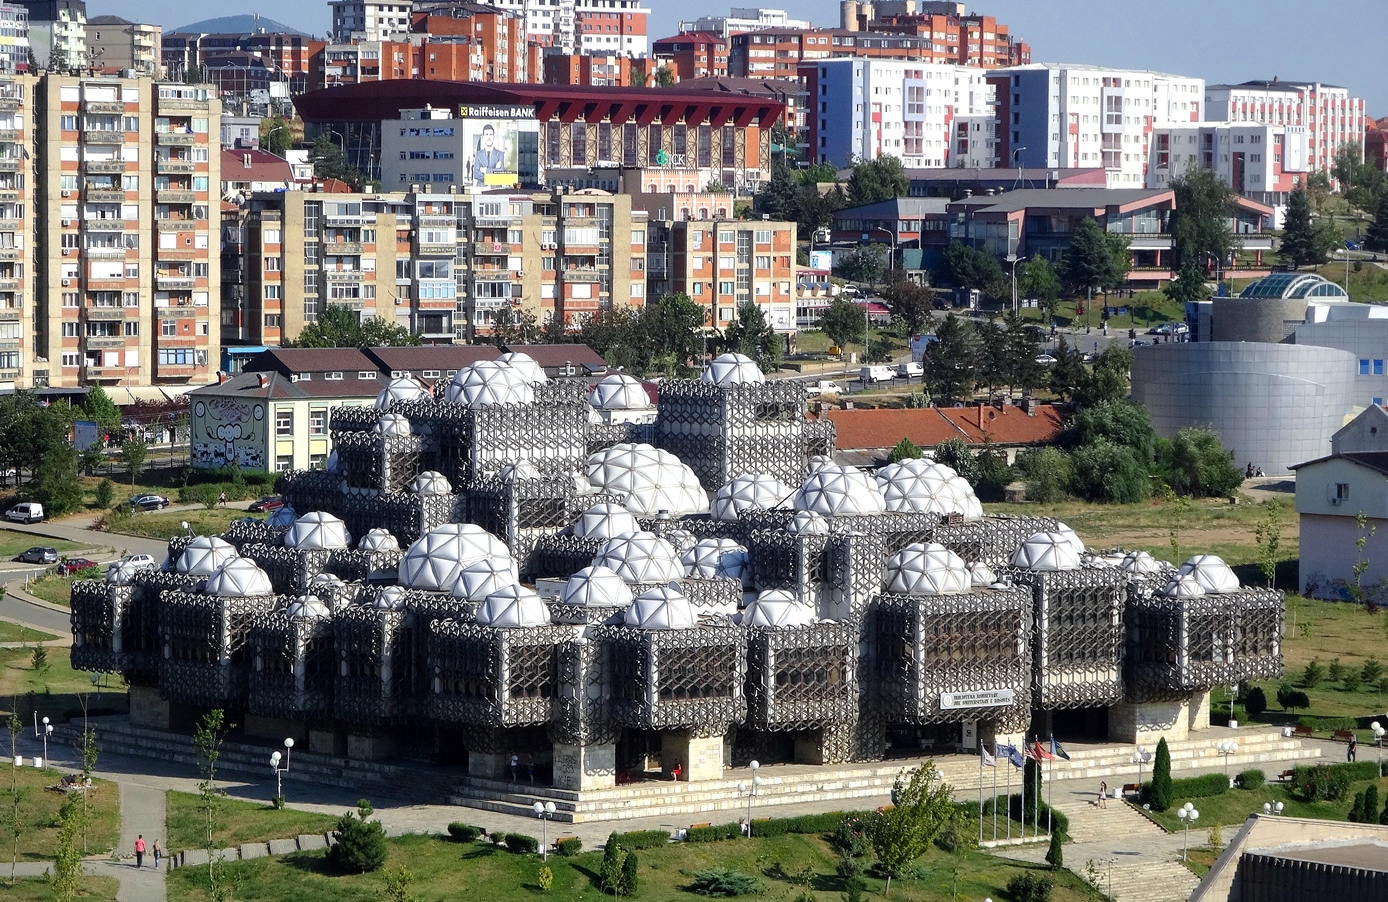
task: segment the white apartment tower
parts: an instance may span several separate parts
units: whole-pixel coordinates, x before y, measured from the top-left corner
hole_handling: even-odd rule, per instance
[[[485,5],[513,12],[526,18],[528,37],[544,45],[561,48],[566,53],[616,52],[625,55],[644,57],[649,52],[648,23],[650,12],[639,0],[492,0]],[[448,4],[429,0],[329,0],[333,15],[332,35],[335,42],[368,41],[408,41],[411,14],[415,10]]]
[[[1346,144],[1354,145],[1362,159],[1366,123],[1363,99],[1351,96],[1347,88],[1312,82],[1283,82],[1275,78],[1269,81],[1250,81],[1235,85],[1212,85],[1205,92],[1208,119],[1236,123],[1252,122],[1270,125],[1305,128],[1307,136],[1307,167],[1311,170],[1330,170],[1340,147]]]

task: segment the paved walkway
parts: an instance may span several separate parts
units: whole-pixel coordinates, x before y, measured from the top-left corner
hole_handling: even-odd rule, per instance
[[[70,629],[71,625],[69,609],[46,602],[23,590],[23,580],[5,584],[6,594],[0,601],[0,619],[58,636],[64,646],[71,643]]]

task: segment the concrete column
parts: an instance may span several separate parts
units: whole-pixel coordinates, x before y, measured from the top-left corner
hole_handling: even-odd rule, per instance
[[[585,746],[555,743],[553,747],[553,788],[578,791],[604,789],[615,786],[616,766],[616,743],[605,743]]]
[[[1183,699],[1178,701],[1165,701],[1141,703],[1116,703],[1108,708],[1110,741],[1149,744],[1154,744],[1163,736],[1170,742],[1186,740],[1189,736],[1191,717],[1187,701]],[[1208,708],[1205,715],[1208,720]]]
[[[497,753],[485,753],[469,751],[468,756],[467,773],[471,776],[496,780],[510,780],[509,763],[509,755]]]
[[[347,746],[345,734],[333,729],[308,729],[308,741],[309,751],[314,753],[342,757],[347,754]]]
[[[681,781],[692,782],[721,779],[723,772],[724,742],[721,735],[704,738],[696,738],[687,733],[662,732],[662,759],[664,772],[668,775],[677,764],[681,769]]]
[[[372,761],[385,759],[394,756],[394,742],[387,736],[353,735],[349,734],[346,741],[347,747],[347,757],[355,760]]]
[[[1199,732],[1209,730],[1211,726],[1211,694],[1209,690],[1193,694],[1187,701],[1189,709],[1189,724],[1188,728],[1190,732]]]
[[[129,704],[129,716],[131,725],[156,728],[166,730],[172,727],[172,704],[160,697],[158,688],[132,686],[128,688]]]

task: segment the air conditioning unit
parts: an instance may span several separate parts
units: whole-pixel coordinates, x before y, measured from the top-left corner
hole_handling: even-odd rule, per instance
[[[1333,497],[1329,499],[1330,503],[1334,506],[1339,506],[1343,504],[1343,499],[1339,497]]]
[[[60,193],[63,198],[67,198],[72,197],[74,192],[70,190],[64,190]]]
[[[62,256],[69,256],[72,249],[66,248],[62,248]]]
[[[61,287],[69,287],[71,283],[71,279],[61,279]]]
[[[72,227],[74,224],[74,220],[65,219],[60,222],[63,227]]]

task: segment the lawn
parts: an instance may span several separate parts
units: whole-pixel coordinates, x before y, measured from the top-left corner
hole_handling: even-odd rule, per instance
[[[51,859],[56,852],[58,831],[56,820],[64,795],[46,788],[57,784],[64,772],[52,768],[36,769],[31,767],[15,768],[11,765],[5,768],[11,773],[0,775],[0,792],[4,792],[6,824],[3,850],[8,858],[13,840],[9,830],[10,778],[16,777],[22,797],[19,808],[21,830],[18,841],[19,861],[41,861]],[[96,779],[89,797],[91,821],[87,829],[86,850],[90,855],[104,855],[116,847],[119,840],[119,802],[117,784]],[[0,877],[5,870],[0,865]]]
[[[73,581],[73,577],[61,576],[54,573],[49,573],[35,580],[31,580],[25,588],[29,593],[47,602],[64,607],[70,607],[71,586]]]
[[[87,696],[88,714],[126,714],[129,705],[124,682],[116,675],[103,677],[100,694],[96,693],[90,673],[72,670],[68,651],[64,648],[47,649],[47,668],[42,674],[33,670],[33,648],[0,648],[0,713],[8,713],[14,706],[27,722],[33,710],[59,721],[82,716],[81,696]]]
[[[825,332],[815,329],[807,329],[796,333],[796,349],[798,354],[827,354],[832,343]],[[909,344],[897,328],[880,328],[874,327],[869,332],[871,340],[887,339],[891,341],[894,351],[894,355],[903,353]],[[844,351],[858,354],[860,359],[862,354],[862,341],[849,342]]]
[[[0,529],[0,560],[11,560],[27,549],[39,545],[55,548],[61,554],[84,547],[75,543],[43,537],[8,529]]]
[[[12,886],[7,880],[4,884],[6,902],[49,902],[53,897],[53,891],[47,879],[39,877],[18,879]],[[82,880],[82,890],[77,897],[95,902],[115,902],[119,884],[115,878],[86,876]]]
[[[695,871],[718,866],[754,875],[764,887],[763,898],[790,899],[808,887],[814,899],[826,902],[842,898],[842,880],[835,875],[836,856],[819,837],[790,835],[776,838],[675,845],[639,852],[639,898],[651,902],[692,902],[701,898],[686,889]],[[532,899],[542,894],[536,879],[542,864],[536,855],[517,855],[487,844],[460,845],[437,837],[409,836],[391,840],[386,870],[407,865],[414,878],[411,890],[422,902],[458,898],[462,886],[470,897],[496,902]],[[349,877],[333,876],[321,851],[235,862],[227,866],[228,877],[237,881],[236,896],[242,900],[298,900],[367,902],[379,898],[385,886],[385,872]],[[962,857],[957,888],[961,899],[1002,898],[1007,880],[1032,868],[977,852]],[[934,849],[920,861],[916,878],[893,880],[891,898],[908,902],[951,898],[951,856]],[[548,864],[553,873],[552,896],[559,899],[601,898],[593,883],[602,855],[594,850],[572,858],[550,857]],[[208,899],[205,868],[175,870],[169,877],[169,898],[191,902]],[[1051,902],[1076,902],[1087,897],[1080,879],[1067,871],[1049,874],[1057,885]],[[880,897],[885,881],[868,877],[868,893]]]
[[[174,512],[161,512],[137,513],[110,529],[111,532],[148,538],[165,540],[185,532],[181,524],[187,521],[189,530],[196,535],[219,535],[227,531],[232,521],[248,516],[245,510],[234,508],[217,508],[210,510],[204,508]]]
[[[1144,812],[1147,816],[1170,832],[1176,833],[1182,831],[1182,823],[1175,812],[1189,800],[1201,815],[1190,831],[1193,845],[1198,830],[1200,843],[1204,844],[1208,830],[1213,824],[1241,826],[1250,814],[1261,813],[1264,803],[1284,803],[1283,816],[1346,821],[1355,794],[1378,782],[1380,812],[1388,791],[1388,777],[1377,781],[1367,780],[1353,783],[1346,797],[1339,801],[1304,802],[1292,792],[1289,784],[1272,782],[1254,790],[1233,789],[1219,796],[1192,799],[1178,798],[1172,808],[1165,812]],[[1232,831],[1225,829],[1223,837],[1227,841],[1232,837]],[[1360,760],[1371,760],[1366,753]],[[1276,775],[1268,774],[1274,781]]]
[[[232,799],[224,799],[217,820],[216,840],[219,845],[238,846],[244,843],[261,842],[307,834],[329,832],[336,827],[337,817],[289,809],[274,810],[271,806]],[[195,794],[172,791],[167,794],[167,847],[173,851],[204,847],[204,816],[198,808],[200,798]]]
[[[1184,321],[1185,316],[1183,306],[1173,302],[1161,291],[1137,291],[1132,298],[1112,298],[1109,306],[1126,308],[1127,312],[1110,319],[1110,330],[1136,328],[1142,333],[1151,326],[1170,321]],[[1055,315],[1057,325],[1063,327],[1074,326],[1082,329],[1087,323],[1095,329],[1100,329],[1103,300],[1101,296],[1095,298],[1093,309],[1087,312],[1087,317],[1077,311],[1085,302],[1081,299],[1061,300],[1057,305]],[[1021,312],[1024,319],[1039,322],[1043,319],[1043,312],[1038,308],[1024,308]]]
[[[57,637],[19,624],[0,620],[0,642],[10,642],[33,643],[49,641]]]

